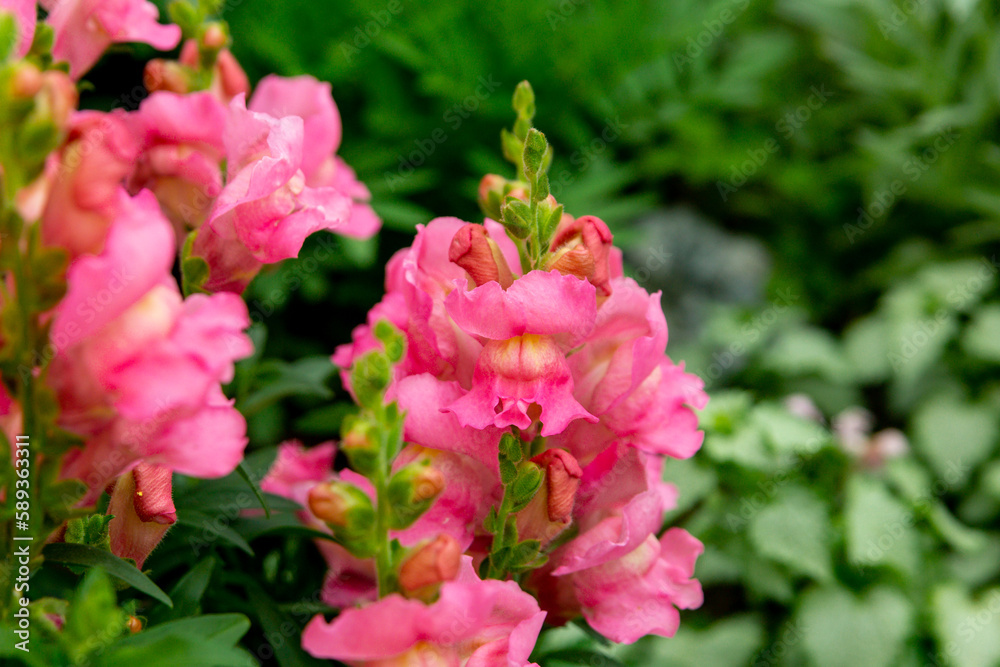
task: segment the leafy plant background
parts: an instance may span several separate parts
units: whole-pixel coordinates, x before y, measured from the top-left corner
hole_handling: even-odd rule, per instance
[[[602,216],[625,249],[628,271],[649,290],[662,289],[672,335],[667,352],[706,379],[713,400],[702,416],[707,442],[695,459],[668,464],[666,475],[680,487],[681,506],[669,517],[707,545],[696,574],[705,586],[705,606],[684,614],[675,639],[648,638],[631,647],[607,647],[578,625],[544,633],[534,658],[547,665],[1000,665],[1000,308],[997,285],[1000,238],[1000,7],[977,0],[663,0],[628,3],[578,0],[438,3],[231,0],[224,15],[235,37],[234,51],[254,81],[267,73],[312,74],[331,83],[346,127],[341,153],[369,186],[386,228],[375,241],[311,238],[301,257],[257,278],[247,293],[259,353],[241,364],[231,390],[251,425],[250,475],[260,478],[284,437],[316,443],[333,438],[350,405],[328,356],[380,297],[384,262],[435,214],[478,220],[474,189],[483,172],[505,172],[497,136],[511,120],[510,95],[516,82],[529,78],[538,95],[537,125],[555,146],[554,188],[571,213]],[[271,497],[272,520],[245,514],[260,506],[242,479],[175,481],[179,522],[146,564],[175,605],[147,611],[164,665],[211,649],[212,664],[320,665],[297,647],[300,628],[317,611],[325,565],[287,505]],[[830,417],[853,405],[873,412],[875,428],[898,427],[909,439],[910,451],[875,466],[847,453],[828,427]],[[140,81],[144,50],[109,55],[95,72],[84,105],[109,109]],[[109,582],[97,573],[81,581],[45,568],[39,585],[57,593],[79,585],[78,598],[116,610]],[[809,394],[826,417],[823,425],[791,414],[783,402],[792,393]],[[128,664],[130,648],[111,640],[95,664]],[[199,613],[243,612],[253,623],[237,649],[241,617],[213,616],[175,621]],[[94,610],[72,622],[81,637],[93,634]],[[196,634],[167,622],[203,623]],[[126,609],[135,591],[124,591],[116,604]]]

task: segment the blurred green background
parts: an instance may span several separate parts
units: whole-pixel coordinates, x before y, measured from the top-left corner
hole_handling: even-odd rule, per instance
[[[668,518],[706,542],[697,573],[705,587],[705,606],[685,613],[676,639],[647,639],[632,647],[606,647],[577,626],[546,633],[534,657],[544,665],[947,665],[990,667],[1000,664],[1000,302],[997,291],[1000,236],[1000,4],[973,0],[667,0],[613,3],[586,0],[418,3],[406,0],[330,2],[231,0],[224,15],[235,37],[234,51],[254,81],[268,73],[312,75],[331,82],[345,125],[341,153],[370,187],[386,228],[372,243],[334,241],[338,252],[320,262],[313,255],[320,240],[311,239],[300,258],[256,279],[247,295],[263,351],[238,369],[237,400],[250,419],[253,448],[269,446],[290,434],[312,443],[334,437],[347,404],[327,357],[380,297],[384,261],[410,242],[416,224],[444,214],[477,220],[476,183],[487,171],[510,175],[499,151],[499,130],[513,122],[510,97],[516,82],[528,78],[536,90],[538,126],[554,145],[553,190],[572,214],[604,217],[625,250],[628,272],[651,291],[661,290],[671,334],[668,353],[706,379],[713,400],[702,416],[707,442],[695,459],[668,464],[667,476],[681,488],[680,505]],[[281,568],[301,569],[302,555],[284,540],[239,563],[261,570],[264,585],[277,600],[298,601],[322,573],[280,575]]]

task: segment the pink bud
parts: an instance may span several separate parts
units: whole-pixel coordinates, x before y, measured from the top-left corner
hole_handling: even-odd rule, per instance
[[[111,551],[121,558],[132,558],[140,569],[148,556],[159,543],[171,525],[176,522],[176,513],[171,495],[172,487],[170,468],[139,463],[133,470],[120,476],[114,485],[107,513],[114,516],[109,525]]]
[[[551,244],[552,254],[547,264],[548,268],[558,270],[562,273],[574,275],[588,280],[605,296],[611,295],[609,258],[613,240],[613,236],[605,223],[595,216],[585,216],[575,219],[564,216],[557,229]]]
[[[437,592],[423,590],[444,582],[454,580],[458,574],[462,552],[461,547],[455,538],[446,534],[441,534],[434,540],[417,549],[401,566],[399,577],[399,585],[408,597],[424,597],[427,592]]]
[[[449,252],[449,259],[467,271],[477,286],[492,281],[497,282],[505,289],[513,283],[513,275],[497,244],[490,239],[483,225],[468,223],[458,230],[452,240]]]
[[[202,38],[202,44],[205,48],[212,49],[220,49],[226,44],[227,38],[225,32],[218,23],[213,23],[206,28]]]

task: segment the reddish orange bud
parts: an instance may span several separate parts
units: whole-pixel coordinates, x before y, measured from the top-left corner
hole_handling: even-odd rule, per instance
[[[140,569],[148,556],[159,543],[171,525],[176,522],[176,513],[172,499],[171,469],[140,463],[131,471],[120,476],[115,483],[107,513],[114,516],[109,525],[109,535],[111,551],[121,558],[132,558]]]
[[[206,29],[202,36],[202,47],[214,50],[220,49],[226,45],[227,39],[226,34],[219,23],[211,23]]]
[[[126,624],[127,628],[131,634],[135,634],[142,630],[143,626],[141,620],[134,616],[129,616]]]
[[[143,83],[149,92],[164,91],[182,94],[186,94],[190,89],[189,75],[183,66],[176,62],[159,59],[152,59],[146,65],[143,76]]]
[[[606,296],[611,294],[609,258],[613,240],[613,236],[605,223],[595,216],[585,216],[575,219],[564,216],[557,229],[550,247],[552,253],[547,263],[547,268],[559,270],[561,273],[574,275],[589,280],[597,289],[600,294]]]
[[[424,597],[428,594],[436,593],[436,585],[455,579],[458,573],[462,553],[460,545],[452,536],[443,534],[432,541],[418,548],[404,561],[400,569],[399,584],[404,594],[410,597]]]
[[[518,532],[522,539],[538,539],[545,545],[561,533],[572,524],[572,512],[576,495],[582,475],[582,470],[575,458],[565,450],[557,449],[549,449],[530,460],[543,470],[545,478],[543,486],[524,510],[518,513],[517,518]]]
[[[38,68],[32,64],[27,62],[18,64],[13,77],[11,89],[12,96],[16,98],[30,98],[35,96],[41,88],[43,80],[42,74]]]
[[[481,225],[469,223],[462,227],[453,237],[449,251],[449,259],[467,271],[477,286],[493,281],[498,282],[505,289],[513,283],[514,277],[497,244],[490,239],[485,228]]]

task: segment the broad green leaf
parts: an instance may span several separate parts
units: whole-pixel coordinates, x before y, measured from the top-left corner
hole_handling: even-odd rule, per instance
[[[926,403],[920,407],[914,416],[912,429],[916,448],[928,459],[939,480],[951,488],[963,485],[977,466],[989,458],[995,449],[997,443],[999,415],[990,407],[966,403],[951,397],[941,397]]]
[[[803,644],[815,667],[882,667],[892,664],[912,630],[913,611],[909,603],[898,591],[885,587],[878,588],[859,598],[845,589],[831,587],[811,590],[802,597],[796,620],[803,629]]]
[[[905,505],[889,492],[882,481],[865,475],[857,475],[848,480],[846,491],[845,519],[847,555],[849,563],[858,566],[875,566],[886,564],[895,567],[903,573],[912,575],[918,566],[919,548],[914,524],[919,519],[913,509]]]
[[[1000,588],[993,588],[983,593],[975,600],[958,584],[948,583],[940,586],[932,595],[933,629],[938,641],[937,652],[943,664],[959,667],[995,667],[1000,660]]]
[[[992,304],[976,311],[972,320],[964,332],[962,340],[963,348],[971,355],[991,362],[1000,363],[1000,305]]]
[[[255,664],[251,656],[236,645],[250,627],[249,619],[240,614],[219,614],[193,617],[169,622],[146,629],[119,642],[95,662],[95,667],[175,667],[182,665],[213,667],[244,667]]]
[[[750,520],[749,536],[757,552],[800,573],[820,581],[828,581],[831,577],[829,519],[826,505],[811,492],[801,487],[791,486],[777,497],[775,501],[759,510]]]
[[[79,565],[100,568],[150,596],[169,606],[173,606],[171,599],[151,580],[134,566],[111,553],[88,545],[63,543],[53,543],[46,546],[43,550],[43,556],[49,561],[72,565]]]

